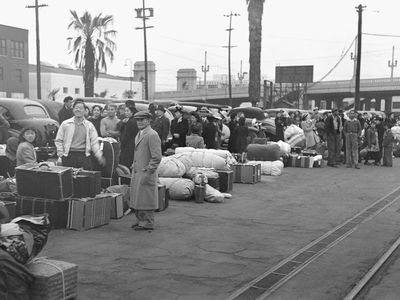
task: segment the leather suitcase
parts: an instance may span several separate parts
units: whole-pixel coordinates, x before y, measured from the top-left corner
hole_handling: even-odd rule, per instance
[[[227,193],[229,193],[233,188],[233,182],[234,172],[231,170],[217,170],[217,171],[219,175],[219,180],[220,192]]]
[[[168,208],[169,204],[169,197],[168,192],[165,185],[158,184],[158,198],[159,206],[157,210],[154,211],[158,212],[163,211]]]
[[[253,184],[261,181],[261,164],[250,165],[248,164],[237,164],[232,166],[234,170],[234,182],[237,183],[248,183]]]
[[[73,196],[73,179],[72,168],[59,166],[50,166],[46,164],[25,164],[16,168],[17,193],[21,196],[37,197],[56,200],[62,200]]]
[[[97,171],[78,170],[74,176],[74,197],[80,198],[83,197],[95,197],[96,195],[101,193],[101,172]]]

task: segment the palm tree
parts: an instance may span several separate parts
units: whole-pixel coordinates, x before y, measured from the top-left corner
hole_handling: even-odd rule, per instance
[[[108,29],[113,22],[113,16],[109,15],[103,16],[100,14],[92,18],[91,14],[86,11],[84,13],[80,18],[75,11],[71,10],[72,18],[71,22],[68,26],[68,29],[73,29],[76,34],[76,38],[68,38],[70,43],[69,46],[70,53],[74,53],[74,62],[78,68],[82,70],[85,90],[84,93],[85,97],[92,97],[94,93],[94,78],[98,78],[99,71],[107,72],[106,58],[109,58],[111,63],[114,58],[114,52],[116,49],[116,45],[113,39],[116,35],[117,31]]]
[[[263,7],[265,0],[246,0],[248,7],[249,35],[250,50],[249,53],[249,62],[250,66],[249,75],[249,85],[248,89],[249,93],[249,99],[254,105],[260,100],[261,78],[260,63],[261,65],[261,51],[262,29],[262,23]]]
[[[135,97],[133,96],[137,93],[131,90],[125,90],[122,95],[123,98],[126,99],[131,99]]]
[[[48,99],[53,100],[51,101],[55,101],[57,95],[60,90],[60,88],[55,88],[51,90],[48,95]]]

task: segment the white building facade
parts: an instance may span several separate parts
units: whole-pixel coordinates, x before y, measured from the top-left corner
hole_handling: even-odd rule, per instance
[[[55,99],[55,101],[62,102],[66,96],[70,96],[74,98],[84,97],[84,85],[82,73],[80,70],[75,70],[68,66],[60,65],[57,67],[43,63],[41,65],[41,94],[43,99]],[[131,81],[129,77],[114,76],[108,74],[100,73],[98,79],[94,83],[94,93],[99,94],[108,91],[104,97],[122,99],[125,91],[129,91],[131,87],[134,94],[133,99],[136,100],[142,100],[142,82]],[[36,99],[37,90],[36,69],[36,65],[29,65],[29,98]]]

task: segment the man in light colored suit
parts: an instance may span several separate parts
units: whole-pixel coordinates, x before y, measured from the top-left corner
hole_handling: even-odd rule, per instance
[[[131,184],[130,207],[134,210],[137,222],[131,226],[137,231],[144,230],[154,230],[154,210],[158,209],[158,174],[157,169],[162,157],[161,150],[161,141],[157,132],[150,127],[151,117],[153,116],[148,112],[142,111],[134,114],[139,131],[135,139],[134,160]]]

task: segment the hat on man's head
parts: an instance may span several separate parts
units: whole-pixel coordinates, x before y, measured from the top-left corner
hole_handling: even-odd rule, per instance
[[[331,112],[332,110],[332,113],[338,111],[338,108],[332,108]]]
[[[314,107],[313,111],[319,110],[319,108],[318,107]]]
[[[152,117],[151,113],[150,113],[147,111],[141,111],[136,113],[135,112],[134,118],[137,119],[147,119],[145,118],[150,119]]]

